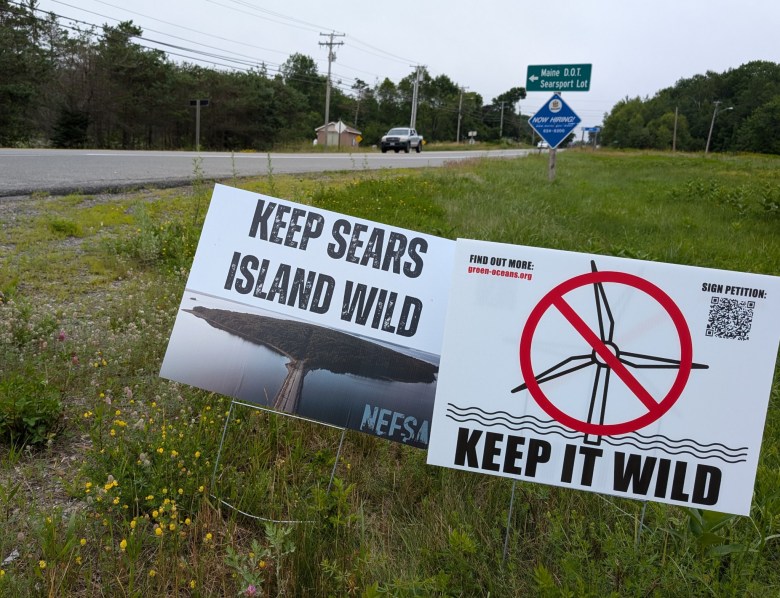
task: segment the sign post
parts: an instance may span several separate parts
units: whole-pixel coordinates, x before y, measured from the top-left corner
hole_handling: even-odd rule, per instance
[[[190,106],[194,106],[196,109],[196,151],[199,152],[200,150],[200,110],[201,106],[209,106],[209,99],[194,99],[190,101]]]
[[[580,121],[579,117],[564,103],[559,94],[565,91],[573,91],[588,92],[590,87],[592,64],[558,64],[556,65],[529,65],[527,69],[526,91],[554,91],[553,98],[528,122],[533,128],[550,145],[548,173],[548,178],[551,182],[555,180],[556,157],[556,148],[568,135]]]

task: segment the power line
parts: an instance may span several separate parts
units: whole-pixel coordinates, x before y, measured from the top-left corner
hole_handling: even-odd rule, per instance
[[[358,39],[350,35],[347,37],[358,44],[363,45],[379,53],[378,54],[352,46],[353,48],[381,58],[388,58],[404,64],[415,63],[416,61],[390,53]]]
[[[142,31],[157,33],[161,35],[165,35],[173,39],[176,39],[211,49],[217,50],[247,59],[253,64],[257,62],[255,58],[247,55],[213,46],[157,30],[146,27],[142,27]],[[60,0],[52,0],[53,2],[91,14],[119,22],[124,22],[117,18],[81,8],[67,3]],[[139,36],[138,39],[144,39],[151,42],[163,45],[170,45],[179,49],[187,49],[182,47]],[[51,13],[61,18],[90,25],[96,27],[97,25],[62,15]],[[263,64],[268,65],[281,66],[279,63],[275,63],[263,60]],[[133,13],[143,17],[140,13]],[[94,0],[99,2],[101,0]],[[108,3],[100,2],[104,4]]]
[[[279,72],[282,64],[264,59],[260,60],[247,55],[220,48],[157,30],[142,26],[143,31],[149,31],[200,46],[221,51],[248,59],[252,64],[261,63],[266,66],[271,66],[274,71]],[[196,33],[225,41],[233,42],[233,40],[205,33],[198,30],[182,26],[152,17],[99,0],[94,1],[133,14]],[[90,14],[122,23],[122,19],[86,9],[58,0],[50,1]],[[284,52],[240,42],[234,42],[248,47],[282,54]],[[97,25],[62,15],[51,13],[61,18],[90,25],[92,27],[100,27]],[[339,76],[354,82],[353,78],[343,75]],[[233,60],[227,57],[220,55],[223,60]],[[192,52],[199,52],[188,47],[186,50]],[[154,42],[164,45],[166,42]],[[41,9],[34,9],[43,12]]]
[[[167,55],[201,62],[206,64],[249,73],[260,67],[268,67],[269,63],[262,61],[257,62],[250,57],[236,53],[232,53],[239,56],[243,56],[250,60],[239,60],[231,57],[186,47],[149,38],[142,36],[131,36],[135,39],[196,55],[195,56],[158,48],[140,43],[136,44],[145,49],[163,52]],[[34,9],[35,11],[47,14],[74,23],[79,23],[90,27],[93,31],[102,27],[99,25],[64,15],[40,9]],[[321,83],[321,79],[308,77],[294,76],[286,79],[306,83]],[[69,29],[82,33],[82,29],[67,26],[58,21],[57,26],[62,28]],[[281,65],[270,63],[276,67],[269,69],[282,75]],[[123,22],[116,18],[96,13],[91,13],[114,21]],[[10,3],[23,8],[28,8],[19,2],[9,0]],[[34,19],[42,23],[48,23],[47,20],[33,15]],[[337,83],[336,87],[348,92],[349,88]],[[212,59],[216,60],[204,60],[201,56]],[[226,64],[217,60],[225,61],[233,64]],[[58,3],[75,8],[63,2]],[[198,45],[208,46],[194,42]]]
[[[289,27],[308,31],[330,29],[301,19],[263,8],[245,0],[224,0],[220,3],[216,0],[205,0],[210,4]],[[102,0],[93,0],[94,2],[167,25],[216,39],[268,52],[286,54],[282,51],[237,41],[233,39],[223,37],[167,21]],[[348,45],[351,49],[383,59],[401,63],[415,62],[361,40],[355,36],[347,35]],[[164,35],[190,43],[247,58],[251,60],[257,60],[242,54],[219,48],[146,27],[142,27],[144,30]],[[116,21],[121,19],[86,9],[58,0],[50,1],[91,14]],[[378,73],[355,68],[347,64],[341,64],[342,68],[382,78]],[[258,61],[266,65],[279,65],[275,61],[264,59]],[[354,82],[354,77],[337,75],[342,78]],[[229,2],[238,6],[231,6],[222,2]],[[243,10],[237,7],[242,7],[249,10]]]
[[[257,11],[263,13],[295,23],[302,25],[315,31],[322,29],[328,29],[330,28],[315,24],[271,10],[256,6],[245,0],[226,0],[228,1]],[[286,25],[286,23],[272,20],[272,22],[275,22]],[[206,0],[211,3],[216,4],[215,0]],[[260,19],[265,17],[257,15]],[[296,25],[287,25],[291,27]]]
[[[133,14],[138,16],[201,35],[228,42],[260,50],[286,55],[286,52],[247,43],[205,32],[178,24],[163,20],[119,6],[100,0],[92,0],[95,2]],[[82,8],[67,4],[59,0],[50,0],[53,2],[81,10],[85,12],[89,12]],[[156,31],[154,32],[174,37],[172,34]],[[144,28],[146,31],[155,31],[149,28]],[[192,43],[203,45],[202,43],[193,41]],[[114,20],[119,20],[112,17],[104,17]]]
[[[311,32],[315,32],[326,27],[319,26],[308,23],[304,26],[287,23],[258,14],[254,12],[242,10],[216,1],[217,0],[206,0],[208,3],[216,5],[226,9],[241,13],[258,18],[291,27]],[[247,7],[259,10],[263,12],[272,12],[263,10],[241,2],[235,2],[235,0],[228,0]],[[296,21],[298,20],[291,17],[286,17],[279,13],[275,13],[279,16],[292,21]],[[302,23],[306,22],[300,21]]]

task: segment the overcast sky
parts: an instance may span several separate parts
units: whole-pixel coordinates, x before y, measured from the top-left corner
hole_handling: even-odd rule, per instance
[[[601,124],[604,115],[623,97],[650,96],[681,79],[711,71],[722,72],[754,60],[780,61],[780,0],[656,0],[652,2],[629,0],[489,0],[464,2],[460,0],[330,0],[39,0],[39,8],[70,18],[99,25],[130,19],[143,28],[145,38],[217,55],[213,59],[181,49],[156,46],[181,55],[170,58],[221,67],[249,68],[247,64],[267,63],[271,73],[295,51],[315,58],[320,74],[327,73],[327,48],[319,46],[330,32],[340,33],[332,77],[347,91],[358,77],[372,86],[387,76],[396,83],[413,71],[414,65],[424,65],[432,76],[446,75],[457,84],[481,95],[485,103],[514,86],[525,86],[528,65],[592,64],[591,91],[566,93],[563,97],[582,119],[584,127]],[[519,105],[523,114],[533,114],[552,95],[548,92],[533,92]]]

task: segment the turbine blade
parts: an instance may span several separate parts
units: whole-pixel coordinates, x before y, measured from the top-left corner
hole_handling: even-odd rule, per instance
[[[604,342],[612,342],[614,334],[614,321],[604,288],[602,283],[594,283],[594,291],[598,318],[600,339]],[[594,260],[591,260],[591,267],[593,273],[598,271]]]
[[[536,376],[535,377],[537,383],[542,383],[562,376],[573,372],[593,364],[594,360],[591,354],[585,355],[573,356],[566,359]],[[585,362],[563,370],[557,371],[562,367],[574,361],[580,361],[587,360]],[[512,394],[526,389],[528,384],[524,383],[519,386],[511,390]]]
[[[680,365],[680,360],[644,354],[620,351],[618,358],[624,365],[640,369],[679,369]],[[710,367],[706,364],[692,363],[692,369],[707,369]],[[626,356],[632,358],[632,360],[625,359]]]

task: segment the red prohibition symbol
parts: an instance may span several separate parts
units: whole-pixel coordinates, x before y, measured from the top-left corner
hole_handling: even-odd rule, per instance
[[[693,365],[693,355],[691,334],[681,310],[663,290],[643,278],[623,272],[605,271],[594,271],[574,277],[558,285],[545,295],[530,313],[521,336],[519,351],[521,373],[531,396],[548,415],[569,428],[588,434],[603,436],[616,435],[638,430],[661,418],[679,399],[688,381]],[[632,287],[648,295],[660,304],[672,320],[679,339],[680,351],[678,374],[667,394],[659,399],[651,395],[605,343],[570,306],[565,297],[567,293],[587,285],[599,285],[603,283],[615,283]],[[603,361],[621,380],[644,406],[647,412],[632,420],[607,424],[584,421],[571,416],[560,409],[547,397],[537,381],[532,362],[531,350],[535,332],[542,317],[551,309],[557,309]]]

